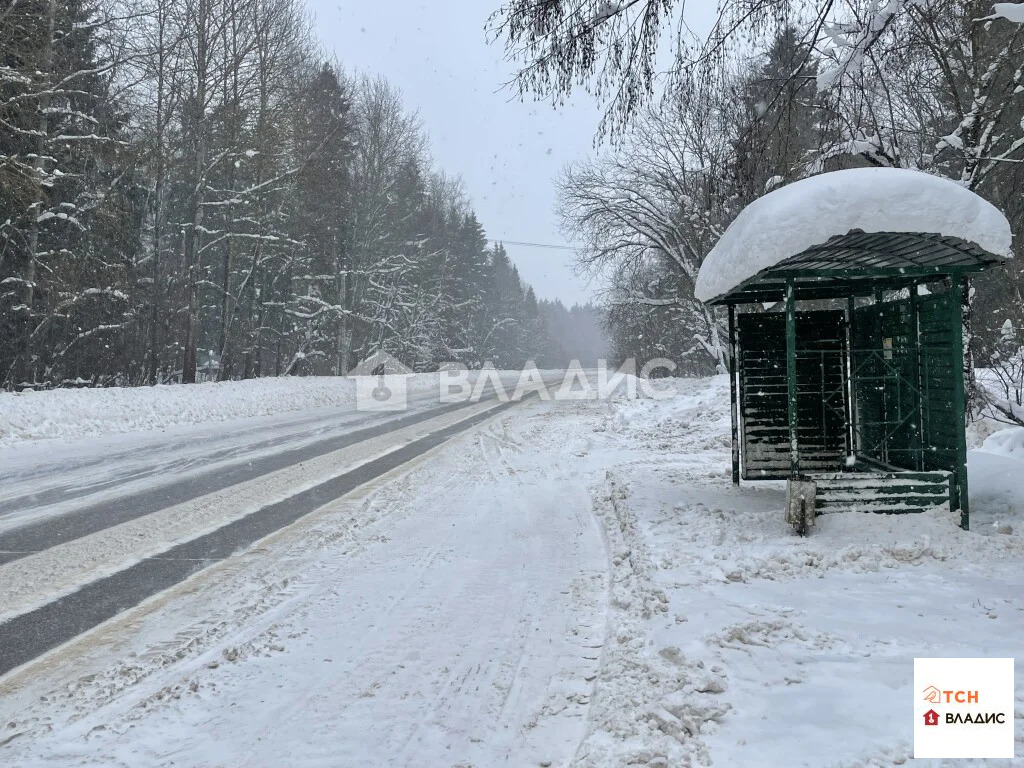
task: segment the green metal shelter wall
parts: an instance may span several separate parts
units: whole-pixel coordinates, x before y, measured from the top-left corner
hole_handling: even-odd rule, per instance
[[[780,479],[790,476],[789,430],[786,356],[786,317],[782,313],[741,314],[737,318],[739,388],[739,406],[741,421],[742,468],[743,479]],[[846,343],[845,320],[843,311],[817,311],[797,313],[797,382],[798,442],[801,471],[828,471],[841,469],[844,465],[847,447],[845,355]]]
[[[965,428],[963,404],[957,402],[955,382],[964,378],[961,348],[963,331],[960,316],[959,298],[950,293],[920,298],[919,303],[919,317],[921,360],[921,378],[924,445],[923,468],[958,471],[961,460],[957,450]]]
[[[855,309],[852,327],[851,377],[854,397],[855,451],[861,456],[898,468],[913,470],[956,470],[958,462],[958,431],[963,429],[962,418],[956,418],[955,377],[963,375],[956,360],[956,335],[961,333],[958,306],[950,293],[875,304]]]
[[[910,300],[904,300],[861,307],[854,311],[851,360],[856,430],[856,450],[859,455],[898,467],[920,470],[921,438],[918,376],[916,370],[918,351],[916,325]]]

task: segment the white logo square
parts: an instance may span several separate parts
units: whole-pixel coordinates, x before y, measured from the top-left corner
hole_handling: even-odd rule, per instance
[[[1014,658],[914,658],[914,758],[1014,758]]]
[[[358,411],[399,411],[407,409],[407,376],[398,374],[372,376],[356,376],[356,405]]]

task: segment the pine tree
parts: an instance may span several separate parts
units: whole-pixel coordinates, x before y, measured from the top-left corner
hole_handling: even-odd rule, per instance
[[[299,95],[293,117],[293,161],[300,164],[293,190],[287,202],[289,231],[292,239],[302,242],[302,270],[294,285],[288,315],[305,327],[297,344],[303,355],[304,368],[311,372],[344,375],[351,367],[353,295],[351,213],[353,191],[351,166],[355,140],[349,93],[334,67],[325,63],[313,76]]]
[[[788,26],[780,31],[754,70],[745,78],[738,96],[739,115],[733,147],[733,170],[735,190],[742,205],[747,204],[776,186],[802,176],[808,154],[819,146],[820,136],[818,125],[822,117],[816,103],[816,68],[796,27]]]
[[[119,164],[119,146],[124,120],[109,95],[109,67],[99,60],[95,44],[95,10],[77,0],[44,0],[9,9],[11,16],[5,20],[2,52],[4,69],[0,85],[6,104],[0,144],[0,218],[5,222],[0,229],[0,313],[11,319],[0,341],[0,358],[8,362],[0,374],[7,386],[53,386],[71,377],[94,376],[104,379],[113,375],[110,348],[124,345],[123,333],[137,318],[125,292],[138,233],[138,199],[130,170]]]

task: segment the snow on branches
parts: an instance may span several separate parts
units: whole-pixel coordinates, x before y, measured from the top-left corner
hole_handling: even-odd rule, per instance
[[[1015,23],[1024,24],[1024,3],[1010,3],[1004,2],[994,4],[992,15],[982,18],[982,20],[1004,19]]]

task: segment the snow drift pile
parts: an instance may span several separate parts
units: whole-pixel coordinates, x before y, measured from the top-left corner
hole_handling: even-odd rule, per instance
[[[355,400],[355,379],[339,377],[278,377],[226,382],[125,388],[68,389],[34,392],[0,393],[0,445],[31,439],[56,438],[76,438],[224,421],[347,404]],[[410,377],[410,390],[415,391],[437,386],[437,374],[419,374]]]

